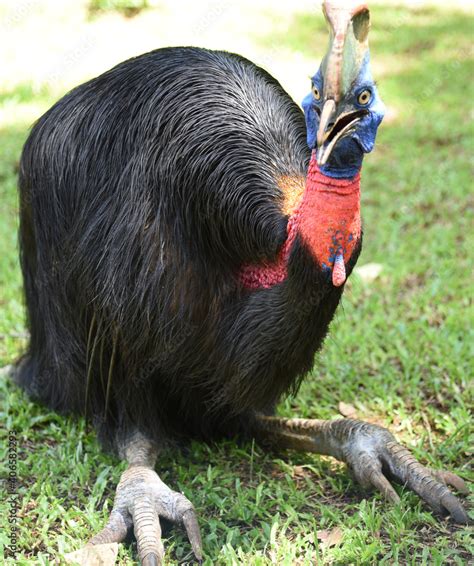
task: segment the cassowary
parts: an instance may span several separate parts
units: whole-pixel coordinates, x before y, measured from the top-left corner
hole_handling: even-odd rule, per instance
[[[300,110],[274,78],[243,57],[231,53],[184,47],[160,49],[129,60],[69,92],[36,123],[25,145],[20,163],[21,259],[31,340],[16,377],[28,392],[55,410],[83,414],[94,422],[103,443],[129,462],[118,487],[108,524],[89,542],[96,544],[123,540],[133,528],[142,565],[160,564],[163,554],[159,517],[184,525],[197,559],[203,556],[197,518],[190,500],[163,483],[153,469],[157,455],[163,445],[191,438],[207,440],[232,436],[253,437],[265,445],[328,454],[348,464],[360,484],[377,488],[392,502],[399,499],[388,479],[408,485],[436,511],[450,513],[456,521],[467,522],[466,512],[445,484],[463,488],[462,480],[452,473],[427,470],[382,427],[349,419],[327,421],[277,418],[274,409],[284,394],[296,390],[323,341],[361,249],[360,172],[364,153],[371,152],[384,109],[369,69],[369,12],[365,4],[325,1],[324,12],[330,28],[330,45]]]

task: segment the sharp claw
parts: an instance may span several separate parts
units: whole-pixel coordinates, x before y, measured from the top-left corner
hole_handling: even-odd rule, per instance
[[[456,523],[461,524],[471,524],[472,522],[461,504],[455,496],[448,491],[440,498],[440,502],[443,507],[451,516]]]
[[[188,509],[190,510],[185,511],[182,517],[182,520],[184,525],[193,550],[195,556],[199,563],[202,561],[202,545],[200,531],[196,514],[193,509]]]
[[[161,566],[162,562],[158,555],[154,553],[149,553],[143,558],[141,562],[142,566]]]

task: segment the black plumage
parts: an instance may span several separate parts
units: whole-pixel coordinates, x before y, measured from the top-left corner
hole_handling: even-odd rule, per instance
[[[20,167],[21,255],[31,342],[19,369],[19,382],[33,394],[55,410],[85,413],[93,419],[104,440],[112,440],[117,431],[135,425],[153,435],[210,437],[244,431],[254,411],[271,411],[283,394],[297,387],[302,376],[310,369],[341,296],[341,289],[333,287],[300,240],[295,243],[289,262],[287,280],[271,288],[249,291],[240,286],[237,274],[241,265],[275,260],[286,237],[287,217],[282,210],[283,194],[277,179],[306,176],[309,158],[303,113],[273,77],[246,59],[230,53],[191,48],[167,48],[131,59],[68,93],[36,123],[24,148]],[[359,252],[352,257],[350,270]]]

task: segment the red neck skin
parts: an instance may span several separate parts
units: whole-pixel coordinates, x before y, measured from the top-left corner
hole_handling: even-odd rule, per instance
[[[289,219],[287,227],[287,238],[275,262],[262,264],[243,266],[239,273],[239,281],[247,289],[269,288],[284,281],[288,275],[288,262],[291,251],[298,233],[323,271],[327,271],[334,286],[338,287],[344,284],[346,277],[346,266],[361,236],[360,199],[360,172],[352,179],[337,179],[324,175],[319,168],[313,151],[306,180],[306,187],[301,202]]]

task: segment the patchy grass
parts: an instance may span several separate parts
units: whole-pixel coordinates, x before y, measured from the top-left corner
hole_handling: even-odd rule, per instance
[[[469,479],[470,424],[472,401],[472,320],[470,267],[472,263],[472,184],[469,162],[473,133],[469,115],[472,96],[472,69],[465,46],[471,41],[471,27],[464,13],[387,6],[374,9],[373,57],[382,77],[380,91],[391,112],[379,134],[377,151],[366,160],[363,179],[364,249],[359,265],[373,261],[384,265],[381,275],[370,284],[353,275],[324,349],[298,395],[281,403],[280,414],[333,418],[339,401],[353,404],[361,417],[390,427],[420,460],[436,468],[448,468]],[[160,459],[157,471],[168,484],[184,492],[194,503],[200,515],[207,564],[467,564],[473,555],[469,529],[435,519],[414,494],[399,489],[401,504],[392,508],[378,496],[366,496],[335,461],[314,455],[267,454],[255,446],[227,442],[211,446],[194,444],[182,452],[168,450]],[[1,421],[7,430],[17,430],[21,503],[19,513],[19,556],[15,564],[53,564],[56,557],[79,547],[106,519],[123,464],[101,451],[93,432],[83,421],[60,417],[31,402],[2,377]],[[0,110],[7,119],[0,132],[1,262],[0,365],[13,361],[24,348],[26,338],[16,240],[17,221],[16,166],[29,123],[55,101],[46,93],[35,94],[27,84],[0,96]],[[295,18],[278,42],[307,54],[313,50],[314,30],[322,34],[321,19],[305,14]],[[190,546],[179,528],[165,531],[169,563],[190,561]],[[317,543],[317,532],[337,526],[343,531],[339,545],[329,548]],[[135,564],[135,546],[120,546],[120,565]],[[0,530],[0,544],[7,544],[6,529]],[[2,463],[6,462],[6,443],[1,443]]]

